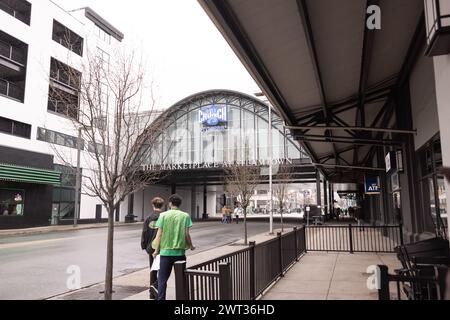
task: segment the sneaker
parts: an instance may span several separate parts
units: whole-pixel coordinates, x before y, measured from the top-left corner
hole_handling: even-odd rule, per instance
[[[150,288],[150,299],[153,300],[157,300],[158,294],[158,289],[153,285],[151,285]]]

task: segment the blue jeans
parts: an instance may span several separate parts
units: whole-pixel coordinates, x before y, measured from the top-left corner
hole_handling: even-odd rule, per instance
[[[166,300],[166,296],[167,282],[171,274],[173,266],[175,262],[182,261],[186,261],[186,256],[160,256],[160,268],[158,274],[158,300]]]

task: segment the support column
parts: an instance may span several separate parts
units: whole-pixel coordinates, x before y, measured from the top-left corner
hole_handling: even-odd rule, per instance
[[[197,203],[196,194],[196,187],[194,184],[191,188],[191,209],[190,207],[191,213],[190,211],[191,218],[198,219],[198,217],[196,213],[196,207]]]
[[[403,147],[404,173],[399,173],[401,189],[401,202],[403,219],[403,223],[406,230],[413,239],[409,239],[415,241],[420,240],[416,237],[424,231],[422,225],[423,219],[421,210],[419,210],[420,206],[420,193],[418,189],[418,172],[415,149],[414,139],[413,135],[403,134],[393,135],[394,140],[399,140],[403,142]],[[397,128],[409,130],[413,128],[412,112],[411,107],[409,84],[405,84],[398,92],[395,98],[395,111],[397,122]]]
[[[436,93],[439,124],[443,164],[444,167],[450,167],[450,126],[448,125],[450,122],[450,90],[448,90],[448,85],[450,81],[450,55],[444,55],[442,56],[434,57],[434,66],[436,85]],[[450,213],[450,181],[446,180],[445,185],[447,204],[447,213]],[[450,214],[447,214],[448,226],[450,226]],[[450,239],[450,228],[448,228],[449,236]]]
[[[324,177],[323,185],[324,191],[324,211],[326,216],[327,216],[329,212],[328,203],[329,203],[328,198],[327,182]]]
[[[207,185],[205,184],[203,188],[203,219],[206,219],[207,211]]]
[[[318,209],[320,206],[320,208],[322,207],[321,194],[321,179],[320,172],[317,172],[316,175],[316,189],[317,203]]]

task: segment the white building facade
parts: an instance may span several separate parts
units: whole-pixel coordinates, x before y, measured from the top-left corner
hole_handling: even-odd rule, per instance
[[[80,66],[86,61],[88,52],[100,53],[105,61],[109,61],[114,49],[121,45],[124,35],[90,8],[84,8],[69,12],[64,10],[50,0],[0,0],[0,229],[45,225],[59,217],[61,223],[73,221],[75,198],[75,172],[77,148],[77,131],[71,119],[78,116],[79,99],[76,84],[61,71],[62,67],[80,71]],[[98,199],[89,197],[81,193],[80,221],[100,221],[108,216]],[[70,156],[72,167],[64,166],[62,160],[56,155],[60,152]],[[57,102],[51,97],[54,92],[67,96],[67,103]],[[88,152],[89,146],[82,144],[84,152]],[[81,167],[86,167],[83,163],[88,157],[82,157]]]

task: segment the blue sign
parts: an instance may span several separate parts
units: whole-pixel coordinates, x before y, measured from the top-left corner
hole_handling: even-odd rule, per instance
[[[203,131],[210,131],[212,130],[217,131],[221,131],[227,129],[228,119],[228,107],[225,105],[220,106],[218,105],[214,105],[206,107],[199,109],[199,121],[203,126]]]
[[[365,179],[365,193],[369,195],[377,195],[381,193],[381,189],[379,181],[379,177],[375,176],[366,176]]]

